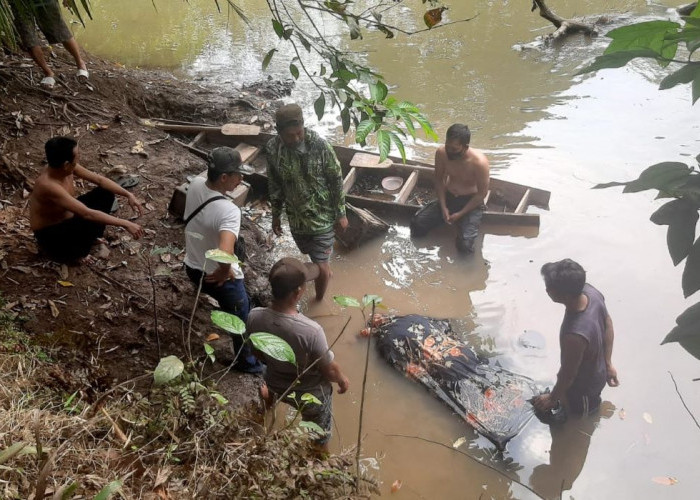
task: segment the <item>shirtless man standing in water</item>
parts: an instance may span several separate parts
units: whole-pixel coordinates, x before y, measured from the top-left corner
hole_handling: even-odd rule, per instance
[[[92,246],[103,234],[106,225],[123,226],[136,240],[143,236],[143,229],[138,224],[109,215],[116,195],[125,197],[137,215],[142,215],[142,208],[136,197],[117,183],[90,171],[78,164],[80,151],[75,140],[67,137],[53,137],[46,142],[45,149],[48,165],[36,179],[30,200],[30,224],[40,248],[54,260],[65,262],[79,261],[88,255]],[[75,176],[99,186],[76,198],[74,181]]]
[[[457,249],[464,253],[472,253],[485,206],[484,202],[489,186],[489,161],[483,153],[469,146],[471,135],[468,126],[461,124],[453,124],[447,131],[445,145],[438,148],[435,155],[435,185],[437,199],[419,210],[411,221],[410,228],[412,237],[424,237],[430,230],[444,223],[450,224],[457,223],[459,227],[456,243]]]

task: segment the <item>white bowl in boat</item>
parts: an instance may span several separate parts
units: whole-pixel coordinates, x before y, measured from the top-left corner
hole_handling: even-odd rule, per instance
[[[399,192],[402,186],[404,181],[402,177],[396,176],[387,176],[382,179],[381,183],[383,191],[387,194],[395,194]]]

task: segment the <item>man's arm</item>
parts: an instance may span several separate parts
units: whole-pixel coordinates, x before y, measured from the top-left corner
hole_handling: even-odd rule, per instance
[[[125,228],[134,238],[138,239],[143,236],[143,230],[139,225],[126,220],[118,218],[100,211],[89,208],[84,204],[72,196],[61,187],[51,185],[46,188],[46,195],[47,199],[62,209],[70,212],[84,219],[106,225],[110,225]]]
[[[612,320],[608,313],[606,314],[605,325],[605,330],[603,339],[607,376],[606,375],[608,386],[615,387],[619,386],[619,381],[617,377],[617,372],[611,361],[614,339],[614,330]]]
[[[342,394],[346,392],[349,386],[349,381],[347,377],[343,374],[337,362],[334,361],[322,366],[320,370],[324,377],[330,382],[334,382],[338,384],[338,393]]]
[[[446,200],[445,196],[446,186],[446,168],[445,166],[446,156],[443,145],[436,150],[435,157],[434,185],[443,218],[446,222],[449,222],[449,212],[446,206]]]
[[[459,211],[449,216],[448,222],[455,222],[476,208],[482,205],[488,192],[489,184],[489,163],[485,155],[481,155],[480,161],[476,165],[477,170],[476,177],[477,192],[473,195],[467,204]]]
[[[206,282],[214,284],[219,287],[231,278],[231,264],[219,263],[217,269],[213,272],[207,275],[204,279]],[[227,230],[219,231],[219,244],[218,249],[228,253],[233,256],[236,239],[236,235],[232,232]]]
[[[143,215],[143,209],[140,203],[133,194],[123,188],[113,181],[104,176],[95,173],[78,164],[74,171],[74,175],[90,182],[116,195],[125,197],[136,214],[139,216]]]
[[[284,204],[284,192],[282,188],[282,180],[279,172],[278,165],[279,158],[272,150],[271,144],[267,144],[265,150],[267,161],[268,187],[268,197],[270,202],[272,215],[272,226],[273,232],[277,235],[282,234],[281,221],[281,215]]]
[[[572,384],[578,372],[587,344],[586,338],[576,334],[566,334],[562,336],[561,347],[561,366],[557,376],[557,381],[551,393],[538,396],[533,400],[533,404],[537,410],[544,411],[555,407],[558,401],[566,402],[566,392]]]

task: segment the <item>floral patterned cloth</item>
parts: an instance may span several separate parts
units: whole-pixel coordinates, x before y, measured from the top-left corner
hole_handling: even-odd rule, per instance
[[[518,434],[535,413],[528,400],[540,392],[531,379],[508,371],[480,356],[470,347],[453,337],[451,327],[448,321],[416,315],[393,317],[378,329],[378,347],[381,353],[395,368],[418,381],[500,449],[504,449],[507,442]]]

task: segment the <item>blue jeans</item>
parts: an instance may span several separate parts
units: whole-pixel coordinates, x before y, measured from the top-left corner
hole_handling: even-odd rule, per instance
[[[243,322],[247,321],[250,305],[243,279],[227,280],[223,285],[219,286],[202,281],[202,291],[218,301],[221,310],[228,313],[233,314],[240,318]],[[243,344],[243,336],[234,334],[232,336],[236,353],[243,346],[243,351],[241,354],[241,359],[246,359],[253,354],[248,344]],[[190,267],[186,265],[186,272],[190,280],[198,287],[202,276],[202,271]]]

